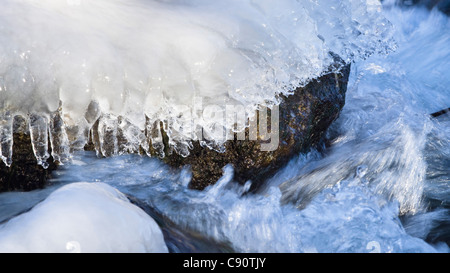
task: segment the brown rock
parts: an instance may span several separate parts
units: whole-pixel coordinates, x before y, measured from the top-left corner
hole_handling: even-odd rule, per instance
[[[201,146],[198,142],[194,143],[194,147],[189,156],[184,158],[174,153],[162,158],[167,163],[175,167],[190,165],[192,170],[192,180],[190,184],[190,188],[201,190],[210,185],[214,184],[222,175],[222,168],[230,163],[234,168],[234,179],[242,184],[251,179],[253,188],[257,188],[261,183],[295,155],[302,152],[307,152],[310,148],[319,143],[327,129],[338,116],[345,102],[345,94],[351,65],[347,65],[342,68],[340,73],[330,73],[312,81],[303,88],[298,88],[293,95],[284,98],[279,107],[279,147],[273,151],[261,151],[261,145],[262,141],[242,140],[227,141],[225,145],[226,151],[222,153]],[[246,135],[250,134],[247,129]]]
[[[38,165],[34,155],[29,134],[25,133],[25,130],[18,130],[21,126],[25,126],[25,119],[17,115],[14,120],[14,126],[15,128],[13,136],[13,155],[11,167],[8,167],[0,161],[0,192],[19,190],[22,191],[28,191],[43,188],[52,171],[56,168],[56,165],[51,157],[48,160],[49,166],[46,170],[42,166]]]
[[[251,179],[253,188],[257,188],[262,182],[280,168],[293,156],[302,152],[306,152],[321,141],[326,130],[338,116],[345,102],[345,95],[350,70],[350,66],[337,62],[342,68],[339,73],[330,72],[311,82],[302,88],[298,88],[292,95],[282,98],[278,113],[279,121],[278,128],[268,128],[268,132],[277,132],[279,144],[276,149],[268,151],[261,148],[268,143],[262,132],[246,130],[246,140],[230,140],[225,143],[225,152],[219,152],[201,146],[199,142],[193,142],[193,148],[187,157],[183,157],[174,152],[170,154],[167,136],[162,129],[164,154],[163,161],[174,167],[191,166],[192,174],[191,188],[200,190],[215,183],[222,175],[222,169],[230,163],[234,168],[234,179],[242,184]],[[57,167],[50,156],[48,162],[50,166],[47,170],[38,165],[34,156],[29,136],[25,130],[14,130],[13,162],[10,168],[0,163],[0,191],[23,190],[31,190],[43,187],[51,172]],[[98,119],[94,124],[90,141],[85,147],[86,150],[99,150],[98,129]],[[14,128],[22,126],[25,120],[15,116]],[[113,146],[121,146],[120,129],[117,133],[117,140]],[[155,156],[159,153],[150,143],[149,152]],[[249,140],[249,135],[256,133],[258,140]],[[134,150],[130,152],[144,153],[141,146],[140,150]],[[268,120],[271,120],[272,112],[268,111]],[[111,155],[117,154],[116,150]],[[94,115],[97,120],[98,115]]]

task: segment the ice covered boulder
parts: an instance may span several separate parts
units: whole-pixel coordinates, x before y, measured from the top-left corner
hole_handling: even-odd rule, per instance
[[[259,138],[267,133],[254,131],[245,120],[250,120],[260,108],[280,108],[280,115],[270,115],[280,119],[280,140],[309,144],[308,133],[314,140],[322,134],[308,124],[319,124],[323,130],[328,122],[319,121],[321,117],[331,121],[335,116],[334,110],[327,107],[331,97],[318,89],[326,90],[346,78],[341,66],[336,64],[336,55],[346,64],[378,53],[385,54],[395,49],[391,26],[382,13],[382,6],[378,0],[324,0],[316,1],[300,0],[220,1],[198,0],[189,1],[181,0],[90,0],[63,1],[59,0],[4,0],[0,12],[0,160],[9,167],[13,161],[13,122],[16,116],[25,117],[27,125],[23,134],[29,135],[35,161],[45,169],[50,158],[59,163],[69,162],[73,151],[82,150],[87,145],[96,151],[99,156],[114,156],[126,153],[140,153],[152,156],[157,155],[172,161],[185,158],[200,151],[196,147],[222,152],[229,148],[231,153],[252,153],[254,143],[235,151],[221,130],[242,135],[246,129],[250,135],[247,139]],[[282,134],[290,135],[296,126],[305,127],[296,133],[307,132],[303,141],[300,136],[282,138]],[[248,160],[241,169],[252,165],[252,160],[265,161],[276,154],[269,153],[265,156]],[[244,119],[244,126],[235,126],[232,115]],[[243,107],[236,115],[224,111],[229,107]],[[326,100],[316,108],[313,97]],[[211,168],[216,169],[223,163],[215,164],[213,159]],[[294,109],[299,102],[303,108],[301,112]],[[291,117],[301,123],[292,124]],[[312,86],[317,90],[308,93]],[[337,89],[344,89],[340,83]]]
[[[0,226],[0,252],[30,252],[34,253],[41,252],[122,252],[168,252],[161,230],[154,220],[142,210],[129,202],[125,195],[107,184],[81,182],[67,185],[55,191],[44,200],[29,211],[13,218]]]
[[[321,143],[327,129],[338,116],[345,103],[345,96],[350,69],[350,65],[339,64],[343,68],[338,72],[329,73],[314,80],[304,87],[296,89],[293,95],[282,97],[282,101],[276,110],[269,111],[263,110],[258,112],[259,121],[257,125],[246,130],[246,138],[241,140],[236,137],[226,142],[224,152],[202,147],[199,143],[195,143],[193,149],[186,158],[173,153],[162,159],[173,166],[191,165],[192,174],[191,188],[202,189],[216,182],[223,174],[223,168],[229,164],[233,166],[235,180],[241,183],[252,182],[253,189],[258,187],[293,156],[301,152],[306,152]],[[268,129],[264,129],[267,125],[259,126],[263,122],[267,122]],[[268,115],[267,119],[261,119],[261,115]],[[255,139],[251,140],[250,134],[255,134]]]

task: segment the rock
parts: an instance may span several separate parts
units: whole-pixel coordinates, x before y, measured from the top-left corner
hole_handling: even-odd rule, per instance
[[[15,190],[28,191],[36,189],[43,188],[52,171],[56,168],[56,165],[51,157],[46,161],[49,163],[49,167],[45,170],[42,166],[38,165],[32,149],[30,134],[24,133],[28,131],[22,127],[26,127],[25,119],[20,116],[16,116],[14,119],[13,148],[13,158],[11,166],[8,167],[0,161],[0,192],[11,191]]]
[[[179,167],[190,164],[192,172],[192,180],[189,188],[202,190],[206,187],[215,183],[222,175],[222,170],[228,163],[234,167],[234,179],[240,183],[244,183],[248,180],[252,180],[252,189],[256,189],[267,178],[286,163],[293,156],[302,152],[306,152],[312,147],[320,142],[326,130],[338,116],[345,102],[345,95],[351,65],[345,65],[339,73],[328,73],[317,79],[312,81],[303,88],[298,88],[293,95],[282,98],[282,102],[279,106],[279,143],[278,148],[272,151],[262,151],[261,146],[262,141],[242,140],[228,140],[225,145],[226,151],[221,153],[211,149],[202,147],[196,142],[193,149],[187,157],[182,157],[174,153],[163,158],[165,162],[174,167]],[[247,137],[250,131],[246,130]]]
[[[208,186],[213,184],[222,176],[224,167],[230,163],[234,168],[234,179],[240,183],[252,181],[252,190],[256,189],[267,178],[286,163],[293,156],[302,152],[306,152],[312,147],[320,143],[326,130],[338,116],[345,102],[345,95],[350,70],[350,66],[337,61],[335,65],[342,67],[339,73],[330,72],[311,82],[304,87],[298,89],[287,97],[282,96],[278,112],[268,111],[268,121],[273,117],[278,117],[279,124],[271,129],[272,124],[267,128],[269,135],[278,137],[275,149],[265,149],[263,145],[268,145],[266,134],[257,131],[246,129],[246,140],[228,140],[225,144],[225,151],[221,152],[201,146],[198,141],[193,143],[193,148],[188,156],[184,157],[174,152],[168,153],[168,140],[165,132],[161,129],[165,152],[165,156],[161,159],[174,168],[190,165],[192,172],[192,180],[188,187],[201,190]],[[23,190],[27,191],[43,187],[56,165],[51,157],[47,161],[50,165],[46,170],[37,164],[26,128],[18,129],[25,126],[25,120],[16,115],[14,123],[14,133],[13,162],[10,168],[1,163],[0,170],[0,191]],[[87,150],[98,150],[98,119],[92,128],[90,142],[83,148]],[[158,152],[150,142],[149,151],[152,156],[158,156]],[[257,135],[257,140],[247,137],[250,135]],[[120,143],[120,132],[118,132],[117,143]],[[144,153],[142,149],[130,152]]]

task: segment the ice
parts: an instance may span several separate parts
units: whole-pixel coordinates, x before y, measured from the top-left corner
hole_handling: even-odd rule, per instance
[[[118,122],[117,117],[110,115],[100,116],[98,128],[98,132],[100,143],[100,151],[103,156],[109,156],[118,154],[118,139],[117,141]]]
[[[33,207],[30,211],[17,216],[0,226],[0,252],[29,252],[33,253],[52,252],[81,252],[85,253],[106,252],[168,252],[163,237],[162,232],[154,220],[143,211],[130,203],[122,193],[104,183],[86,183],[80,182],[64,186],[51,193],[45,200]]]
[[[81,150],[88,141],[89,134],[100,117],[98,154],[115,155],[126,150],[135,151],[138,145],[145,144],[137,130],[145,131],[149,124],[162,123],[170,128],[166,130],[170,146],[165,151],[174,150],[183,155],[188,155],[193,136],[189,129],[190,123],[205,129],[211,128],[211,120],[199,118],[194,112],[195,98],[202,98],[205,106],[244,105],[248,116],[252,115],[258,105],[271,106],[279,102],[279,94],[289,94],[298,87],[328,71],[336,53],[347,63],[377,53],[385,53],[395,48],[391,35],[390,23],[381,14],[380,2],[371,0],[269,1],[232,0],[218,1],[197,0],[193,1],[174,0],[170,1],[142,0],[120,1],[92,0],[67,1],[59,0],[4,0],[0,12],[0,112],[8,112],[12,115],[26,115],[49,116],[60,108],[61,128],[65,128],[70,150]],[[63,147],[54,147],[55,155],[67,153],[67,142],[61,129],[61,143]],[[213,134],[207,146],[220,147],[223,141]],[[162,151],[162,142],[151,137],[153,147]],[[230,126],[224,118],[213,122],[218,126]],[[192,122],[179,114],[186,110],[191,112]],[[125,137],[118,144],[104,145],[108,142],[116,143],[119,136]],[[169,127],[177,123],[177,130]]]
[[[118,122],[118,132],[119,138],[118,142],[119,148],[119,154],[130,153],[136,153],[140,152],[140,147],[145,151],[143,152],[148,152],[149,148],[148,141],[145,135],[145,132],[141,130],[130,122],[123,118],[119,117]]]
[[[48,152],[48,146],[49,148],[48,141],[48,117],[42,116],[36,114],[32,114],[29,118],[30,124],[30,136],[34,154],[37,160],[38,165],[41,165],[45,170],[48,166],[47,160],[50,156]]]
[[[67,163],[70,159],[70,146],[67,134],[65,129],[65,125],[62,119],[60,111],[57,111],[50,117],[49,132],[53,159],[61,164]]]
[[[5,165],[9,167],[12,163],[13,135],[13,118],[9,112],[7,112],[2,115],[0,115],[0,158],[3,162]]]

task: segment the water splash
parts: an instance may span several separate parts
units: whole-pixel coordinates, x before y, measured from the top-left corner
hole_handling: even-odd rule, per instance
[[[443,245],[431,246],[421,239],[406,233],[412,230],[413,223],[405,230],[399,218],[399,201],[389,201],[385,196],[374,191],[362,176],[343,180],[311,197],[310,203],[301,210],[289,204],[282,204],[282,194],[278,186],[271,186],[262,194],[246,194],[246,186],[240,186],[232,181],[232,168],[226,167],[225,174],[218,183],[202,191],[187,189],[187,183],[190,179],[190,173],[187,169],[180,172],[172,170],[156,159],[127,155],[113,158],[99,159],[90,154],[77,158],[85,163],[79,166],[67,166],[59,170],[55,184],[81,180],[105,182],[153,207],[160,215],[174,223],[181,230],[195,234],[219,245],[231,246],[232,251],[241,252],[369,252],[374,250],[368,246],[375,242],[379,243],[379,252],[425,252],[448,251]],[[306,162],[298,160],[298,167]],[[294,174],[297,169],[290,169]]]
[[[342,144],[336,143],[323,159],[306,164],[300,171],[298,176],[280,184],[283,194],[283,203],[293,203],[300,208],[305,208],[312,197],[316,194],[344,180],[355,178],[362,179],[371,185],[375,191],[400,202],[400,213],[415,213],[423,209],[422,204],[423,187],[426,170],[426,165],[422,153],[425,143],[424,135],[418,136],[409,128],[405,128],[401,119],[391,125],[381,128],[380,132],[360,141],[349,141]]]

